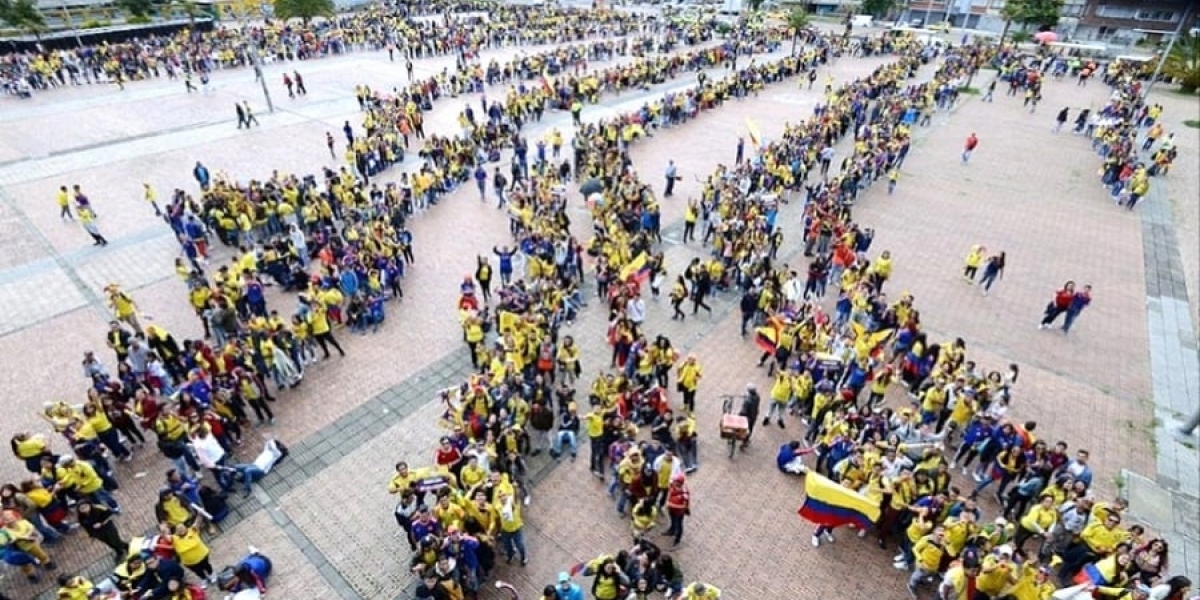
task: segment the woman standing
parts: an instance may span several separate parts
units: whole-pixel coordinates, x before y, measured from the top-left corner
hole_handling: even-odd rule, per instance
[[[1068,310],[1075,295],[1075,281],[1069,280],[1064,283],[1063,287],[1056,291],[1052,301],[1048,303],[1044,311],[1044,315],[1039,325],[1039,329],[1044,329],[1052,325],[1057,318]]]
[[[687,286],[683,274],[678,275],[670,293],[670,299],[673,312],[671,319],[683,321],[687,317],[681,308],[682,303],[688,298],[689,294]]]
[[[688,356],[685,360],[677,369],[677,388],[683,395],[683,405],[690,414],[695,411],[695,399],[699,381],[702,377],[702,371],[695,354]]]
[[[991,287],[997,278],[1002,276],[1006,263],[1006,253],[1001,251],[998,255],[994,255],[986,259],[983,274],[980,280],[980,284],[982,287],[982,295],[986,297]]]
[[[201,538],[197,520],[190,525],[180,524],[175,526],[173,536],[169,526],[162,525],[163,534],[169,537],[181,565],[187,568],[203,580],[210,583],[214,582],[214,570],[209,560],[210,550]]]
[[[1156,538],[1134,551],[1133,560],[1130,565],[1130,574],[1146,585],[1152,585],[1160,581],[1169,568],[1168,555],[1168,546],[1166,541]]]

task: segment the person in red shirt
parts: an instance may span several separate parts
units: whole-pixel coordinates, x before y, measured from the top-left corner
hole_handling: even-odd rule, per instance
[[[971,133],[966,139],[963,152],[961,158],[964,165],[968,164],[970,157],[977,146],[979,142],[979,140],[975,133]]]
[[[1066,312],[1070,306],[1075,294],[1075,283],[1072,281],[1067,281],[1062,288],[1056,291],[1053,299],[1046,307],[1042,321],[1039,325],[1039,329],[1044,329],[1051,326],[1058,316]]]
[[[673,477],[667,492],[666,505],[671,527],[663,534],[673,536],[673,546],[678,546],[682,539],[684,517],[690,514],[690,492],[686,485],[686,476],[679,474]]]

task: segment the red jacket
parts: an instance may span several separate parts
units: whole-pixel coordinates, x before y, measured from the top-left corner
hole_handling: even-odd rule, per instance
[[[1055,293],[1054,304],[1057,308],[1064,309],[1068,308],[1073,298],[1074,294],[1064,289],[1060,289]]]

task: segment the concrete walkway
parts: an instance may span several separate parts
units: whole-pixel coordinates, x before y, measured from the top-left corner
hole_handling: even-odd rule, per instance
[[[1172,574],[1185,574],[1195,582],[1200,581],[1200,442],[1194,434],[1188,439],[1178,433],[1181,423],[1200,406],[1200,358],[1193,320],[1189,309],[1188,294],[1170,199],[1171,182],[1164,177],[1154,180],[1148,199],[1138,207],[1141,216],[1145,265],[1147,322],[1153,385],[1153,427],[1155,439],[1157,478],[1151,479],[1126,470],[1124,492],[1129,500],[1131,513],[1160,533],[1170,546]]]

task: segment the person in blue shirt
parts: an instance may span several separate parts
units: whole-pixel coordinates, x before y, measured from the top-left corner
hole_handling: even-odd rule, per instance
[[[808,470],[801,460],[803,456],[812,452],[812,449],[803,449],[800,441],[794,440],[781,446],[777,454],[776,461],[778,470],[783,473],[799,475],[807,473]]]
[[[556,600],[584,600],[584,595],[582,590],[579,585],[573,582],[567,572],[560,572],[558,576],[558,583],[554,588],[555,596]]]

